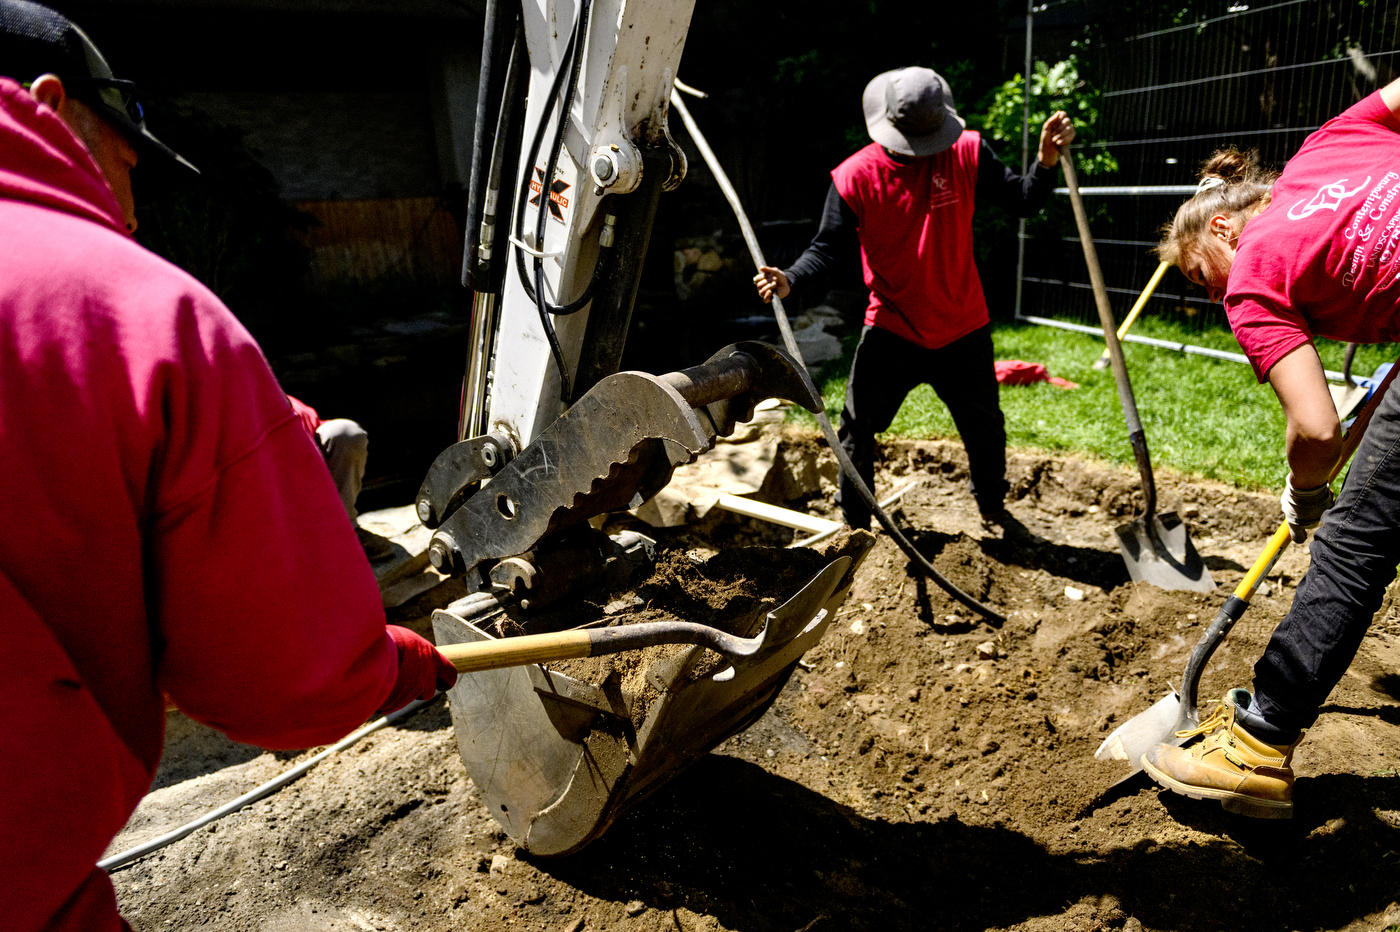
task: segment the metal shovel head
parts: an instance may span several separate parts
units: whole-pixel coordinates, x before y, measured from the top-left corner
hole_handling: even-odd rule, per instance
[[[1214,581],[1191,542],[1186,526],[1174,512],[1167,512],[1150,518],[1139,518],[1115,529],[1126,565],[1134,582],[1146,582],[1168,590],[1179,590],[1206,593],[1216,588]]]
[[[1353,414],[1362,402],[1366,400],[1369,390],[1367,386],[1354,384],[1344,385],[1329,383],[1328,388],[1339,420],[1345,420]]]
[[[1130,771],[1114,785],[1122,783],[1143,769],[1142,757],[1161,744],[1180,746],[1187,740],[1178,734],[1195,727],[1197,723],[1191,716],[1186,715],[1179,695],[1174,689],[1145,711],[1133,717],[1113,731],[1101,744],[1095,752],[1095,758],[1102,761],[1125,760],[1130,764]]]
[[[1094,755],[1097,760],[1126,760],[1130,765],[1132,773],[1141,769],[1141,757],[1159,744],[1174,742],[1181,708],[1180,696],[1173,690],[1145,711],[1133,717],[1113,731],[1101,744]]]

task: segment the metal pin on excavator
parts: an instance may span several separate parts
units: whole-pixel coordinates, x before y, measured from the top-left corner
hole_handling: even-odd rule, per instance
[[[687,161],[667,128],[668,104],[694,0],[646,3],[611,0],[488,0],[469,197],[464,284],[474,292],[472,333],[457,442],[436,458],[417,496],[418,517],[435,532],[428,551],[435,568],[464,577],[477,594],[434,614],[436,642],[455,657],[516,646],[483,642],[520,641],[512,658],[470,667],[449,695],[462,760],[494,817],[519,844],[537,855],[568,854],[599,835],[624,808],[761,716],[804,654],[821,639],[870,541],[826,563],[795,595],[726,641],[686,625],[565,632],[542,639],[499,638],[490,630],[507,598],[530,610],[573,597],[637,555],[637,541],[605,537],[588,519],[640,504],[667,484],[674,468],[704,452],[763,400],[776,396],[819,411],[823,401],[803,368],[784,351],[758,342],[724,347],[699,366],[663,376],[618,371],[658,199],[684,179]],[[652,664],[645,679],[659,697],[636,722],[626,694],[568,677],[530,661],[626,649],[646,642],[696,645]],[[712,648],[729,664],[711,675],[696,667]]]

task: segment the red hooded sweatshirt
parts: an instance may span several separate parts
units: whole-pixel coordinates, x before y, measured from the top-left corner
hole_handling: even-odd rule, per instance
[[[0,926],[7,930],[120,930],[112,884],[94,865],[149,787],[163,746],[162,689],[189,715],[245,743],[293,749],[332,742],[360,724],[384,702],[397,680],[397,651],[386,630],[376,583],[323,462],[251,337],[207,288],[130,239],[113,195],[89,153],[58,116],[9,79],[0,78],[0,631]]]

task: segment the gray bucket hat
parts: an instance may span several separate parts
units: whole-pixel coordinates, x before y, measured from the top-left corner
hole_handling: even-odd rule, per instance
[[[874,141],[891,151],[910,156],[930,156],[946,150],[958,139],[965,127],[965,121],[957,115],[946,80],[931,69],[920,67],[907,67],[883,73],[870,81],[863,94],[863,107],[868,133]]]

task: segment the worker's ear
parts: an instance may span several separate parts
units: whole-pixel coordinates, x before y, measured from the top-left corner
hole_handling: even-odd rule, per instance
[[[52,73],[42,75],[33,81],[29,87],[29,92],[32,98],[57,113],[66,98],[66,91],[60,78]]]
[[[1228,243],[1232,242],[1236,236],[1234,227],[1233,218],[1227,215],[1218,213],[1211,217],[1209,224],[1210,233]]]

